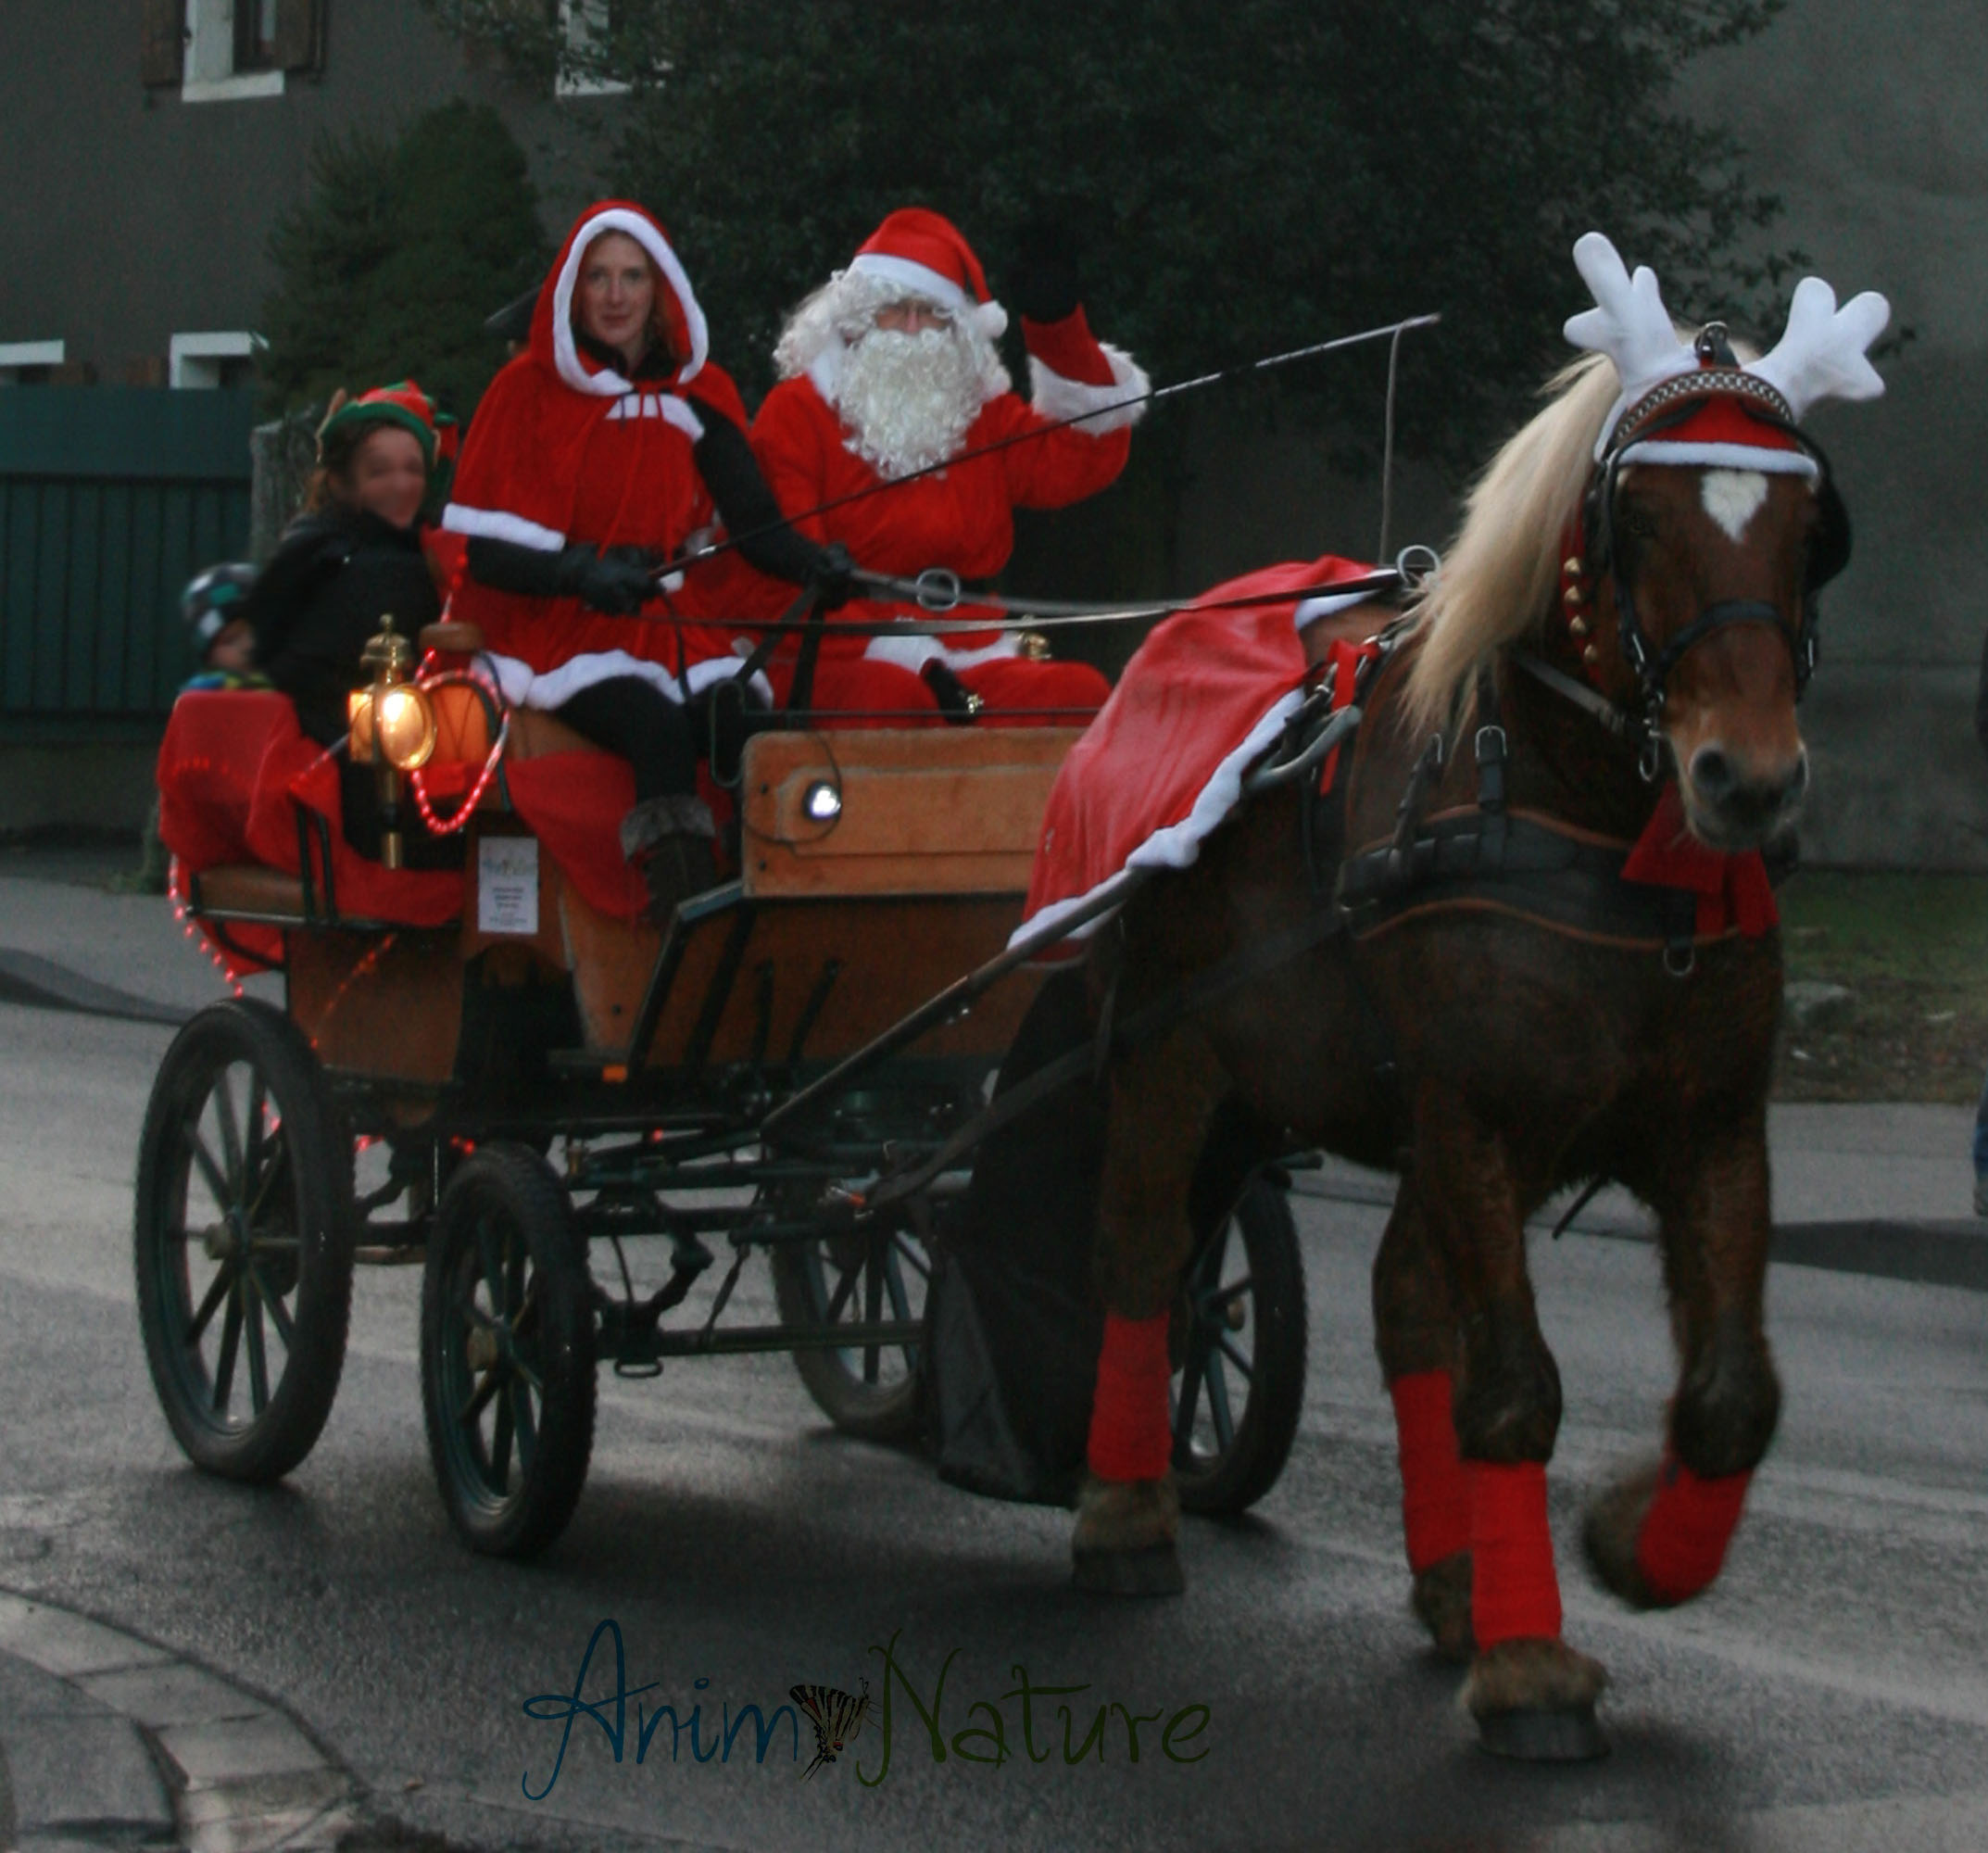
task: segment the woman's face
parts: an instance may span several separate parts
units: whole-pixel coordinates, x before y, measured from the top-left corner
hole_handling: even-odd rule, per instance
[[[620,353],[630,366],[638,362],[648,344],[657,285],[647,255],[634,239],[621,233],[608,233],[591,242],[584,257],[576,292],[575,321],[583,333]]]
[[[422,446],[410,431],[384,423],[369,433],[356,447],[343,486],[348,490],[346,499],[396,527],[412,526],[427,490],[427,474]]]

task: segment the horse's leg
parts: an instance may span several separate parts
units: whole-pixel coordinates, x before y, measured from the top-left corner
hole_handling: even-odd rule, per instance
[[[1669,1607],[1699,1595],[1717,1576],[1754,1469],[1765,1453],[1779,1417],[1780,1392],[1763,1328],[1762,1299],[1770,1224],[1764,1117],[1692,1141],[1701,1154],[1675,1201],[1663,1204],[1661,1239],[1681,1366],[1663,1456],[1617,1479],[1591,1506],[1583,1533],[1588,1554],[1604,1583],[1637,1607]]]
[[[1567,1646],[1560,1637],[1562,1611],[1547,1519],[1545,1475],[1562,1410],[1558,1371],[1540,1330],[1525,1258],[1521,1187],[1509,1154],[1459,1095],[1431,1084],[1416,1098],[1415,1165],[1421,1204],[1432,1235],[1448,1260],[1462,1334],[1454,1409],[1459,1447],[1469,1483],[1473,1632],[1478,1650],[1461,1695],[1486,1747],[1502,1754],[1554,1760],[1597,1755],[1605,1749],[1592,1710],[1607,1677],[1599,1664]]]
[[[1192,1240],[1189,1198],[1197,1163],[1227,1080],[1202,1038],[1184,1027],[1117,1058],[1112,1067],[1106,1159],[1101,1191],[1096,1267],[1106,1313],[1088,1448],[1088,1477],[1080,1499],[1072,1544],[1077,1586],[1103,1594],[1173,1595],[1185,1587],[1176,1547],[1180,1506],[1171,1468],[1169,1327]]]
[[[1396,1417],[1406,1549],[1413,1578],[1412,1606],[1443,1658],[1461,1662],[1471,1658],[1470,1486],[1458,1450],[1453,1410],[1457,1328],[1444,1263],[1431,1242],[1412,1172],[1404,1174],[1373,1268],[1373,1296],[1378,1351]]]

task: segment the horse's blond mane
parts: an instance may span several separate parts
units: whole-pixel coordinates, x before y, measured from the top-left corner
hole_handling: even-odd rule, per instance
[[[1557,584],[1563,533],[1577,511],[1592,467],[1593,444],[1618,388],[1616,369],[1604,355],[1586,355],[1560,371],[1541,391],[1550,402],[1499,450],[1468,493],[1463,523],[1428,588],[1407,613],[1421,642],[1405,681],[1403,717],[1408,730],[1422,735],[1445,728],[1456,699],[1491,652],[1532,629],[1545,613]]]

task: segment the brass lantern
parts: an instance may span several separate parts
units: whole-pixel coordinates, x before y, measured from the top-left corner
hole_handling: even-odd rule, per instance
[[[370,673],[370,681],[348,696],[349,755],[355,763],[374,763],[381,816],[383,864],[394,870],[404,866],[399,813],[401,775],[424,765],[434,752],[438,731],[428,695],[409,676],[415,657],[411,644],[397,633],[391,614],[382,616],[380,631],[369,640],[360,662]]]

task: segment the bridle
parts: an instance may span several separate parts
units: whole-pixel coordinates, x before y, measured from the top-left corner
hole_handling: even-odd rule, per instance
[[[1638,685],[1634,706],[1628,709],[1522,653],[1520,666],[1589,710],[1622,737],[1638,742],[1642,775],[1654,783],[1661,764],[1661,727],[1669,678],[1687,653],[1721,630],[1739,624],[1768,624],[1780,634],[1790,651],[1799,701],[1819,656],[1819,592],[1848,563],[1852,529],[1826,453],[1814,438],[1795,424],[1787,402],[1771,384],[1738,366],[1721,324],[1714,322],[1697,336],[1701,367],[1665,381],[1626,413],[1594,470],[1582,505],[1579,548],[1563,548],[1562,608],[1576,643],[1588,636],[1594,583],[1606,573],[1615,596],[1618,647]],[[1778,607],[1762,599],[1723,599],[1711,603],[1659,647],[1653,642],[1638,616],[1630,576],[1617,533],[1616,501],[1626,452],[1692,418],[1713,396],[1739,398],[1750,419],[1789,437],[1816,465],[1818,523],[1805,571],[1800,618],[1792,626]],[[1579,651],[1592,674],[1600,654],[1592,641]]]

